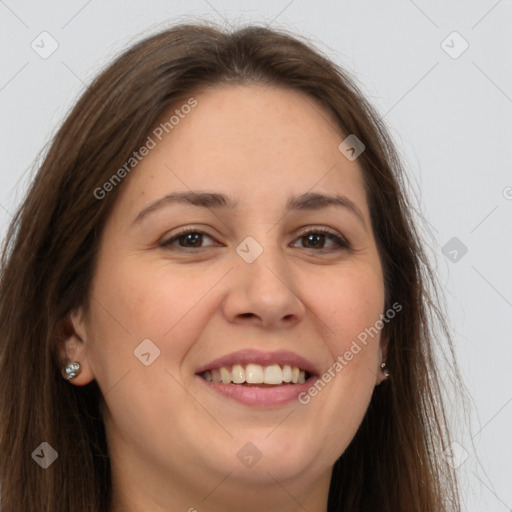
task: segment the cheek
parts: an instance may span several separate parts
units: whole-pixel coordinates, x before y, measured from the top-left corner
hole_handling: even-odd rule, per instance
[[[384,290],[382,278],[372,267],[366,271],[349,269],[331,274],[328,285],[318,282],[311,289],[324,291],[308,294],[309,302],[308,306],[318,318],[324,334],[323,340],[331,355],[331,365],[324,369],[315,389],[310,388],[310,402],[317,410],[319,421],[332,426],[330,442],[337,446],[340,453],[345,449],[357,430],[368,406],[374,388],[377,375],[379,341],[382,327],[381,317],[384,307]]]
[[[163,263],[142,265],[129,258],[119,258],[120,264],[115,265],[107,261],[98,269],[93,289],[92,311],[94,318],[94,348],[96,363],[103,367],[120,365],[132,367],[134,362],[139,364],[133,352],[143,340],[150,339],[165,357],[166,364],[177,366],[201,331],[208,319],[204,312],[205,298],[218,281],[218,272],[199,273],[187,268],[176,270]]]
[[[188,272],[173,272],[161,265],[137,265],[126,258],[123,263],[115,266],[106,261],[97,271],[93,292],[90,349],[89,356],[95,377],[105,397],[110,417],[116,418],[117,428],[126,429],[133,435],[141,435],[136,429],[144,429],[144,423],[149,425],[173,420],[169,417],[176,408],[185,407],[188,399],[178,382],[183,380],[180,365],[207,321],[201,301],[219,278],[215,275],[211,276],[203,275],[197,277]],[[160,411],[155,408],[154,403],[169,404]],[[146,362],[145,366],[143,354],[148,354]]]
[[[365,268],[346,268],[317,279],[316,283],[312,283],[309,277],[309,284],[308,301],[307,305],[322,322],[326,341],[333,357],[343,354],[352,347],[354,341],[358,341],[362,348],[373,346],[377,348],[380,329],[375,330],[375,326],[384,310],[384,289],[382,276],[372,267]],[[368,351],[361,350],[361,354]]]

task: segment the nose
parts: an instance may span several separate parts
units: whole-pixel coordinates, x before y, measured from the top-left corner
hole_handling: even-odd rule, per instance
[[[267,248],[253,263],[239,262],[230,274],[230,283],[228,292],[223,304],[223,313],[230,323],[252,325],[264,328],[281,328],[294,326],[302,321],[306,311],[306,307],[294,285],[293,272],[286,260],[286,256],[280,253],[278,248],[273,249]]]

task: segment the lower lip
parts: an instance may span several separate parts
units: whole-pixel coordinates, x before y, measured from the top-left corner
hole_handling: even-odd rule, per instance
[[[213,391],[218,393],[224,397],[228,398],[245,405],[266,407],[283,405],[294,401],[298,401],[299,394],[306,391],[314,384],[317,379],[316,377],[309,378],[305,383],[299,384],[293,384],[277,385],[273,387],[249,387],[242,385],[234,384],[216,383],[208,381],[199,376],[196,377]]]

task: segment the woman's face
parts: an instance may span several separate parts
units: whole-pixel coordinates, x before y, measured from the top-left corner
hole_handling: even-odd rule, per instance
[[[346,135],[340,133],[332,117],[314,99],[287,89],[232,84],[194,94],[197,106],[181,109],[179,104],[161,120],[168,121],[175,109],[181,110],[168,133],[161,129],[150,135],[156,144],[120,186],[123,188],[103,233],[91,294],[90,313],[73,315],[75,356],[84,371],[72,382],[82,386],[95,378],[105,398],[105,418],[115,478],[126,483],[139,481],[147,491],[167,480],[167,488],[184,493],[196,485],[210,501],[239,490],[242,497],[249,486],[278,484],[293,496],[326,493],[333,464],[352,440],[368,406],[375,385],[382,380],[380,335],[368,336],[364,344],[360,333],[375,325],[384,313],[384,281],[358,160],[350,161],[337,148]],[[208,382],[215,379],[242,381],[244,378],[258,383]],[[304,385],[297,369],[307,371]],[[316,392],[307,392],[317,382]]]

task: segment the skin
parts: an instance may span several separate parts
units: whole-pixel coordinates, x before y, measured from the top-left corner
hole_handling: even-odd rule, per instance
[[[332,466],[351,441],[361,422],[374,389],[385,377],[379,366],[385,358],[385,340],[376,336],[305,406],[296,401],[281,406],[257,408],[233,402],[214,393],[194,375],[198,366],[242,348],[295,351],[325,372],[365,328],[374,325],[384,311],[384,284],[380,260],[371,226],[361,169],[343,156],[337,148],[344,137],[327,111],[311,98],[295,91],[258,85],[230,85],[203,90],[194,95],[198,104],[144,159],[122,184],[122,190],[103,233],[88,315],[77,309],[68,318],[74,330],[62,347],[62,357],[81,362],[82,371],[70,384],[81,386],[96,378],[105,399],[104,415],[112,463],[114,500],[111,511],[296,511],[325,512]],[[194,190],[223,193],[239,203],[233,210],[208,208],[178,203],[156,210],[134,224],[134,220],[144,208],[170,193]],[[332,206],[315,210],[284,212],[288,197],[308,192],[335,193],[348,197],[361,211],[364,223],[347,208]],[[207,234],[195,247],[159,246],[188,225]],[[324,226],[347,239],[352,249],[340,248],[328,237],[309,244],[302,231]],[[234,250],[249,235],[263,248],[263,253],[249,265]],[[133,354],[143,339],[151,339],[161,354],[147,367]],[[250,441],[262,455],[253,467],[244,467],[236,453]]]

